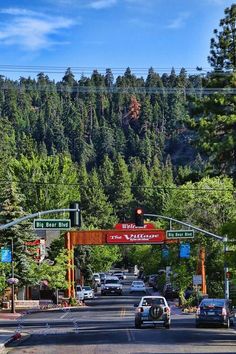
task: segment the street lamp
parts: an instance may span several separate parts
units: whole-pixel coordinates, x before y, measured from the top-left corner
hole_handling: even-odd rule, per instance
[[[11,290],[12,288],[11,295],[11,313],[15,313],[15,285],[17,285],[19,281],[18,279],[14,277],[14,260],[13,253],[14,249],[13,244],[13,237],[11,240],[11,279],[10,277],[7,281],[10,286],[11,284]]]

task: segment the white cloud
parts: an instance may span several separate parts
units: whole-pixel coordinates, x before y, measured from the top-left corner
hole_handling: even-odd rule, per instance
[[[176,29],[180,28],[184,26],[187,18],[189,18],[190,14],[186,12],[182,13],[180,13],[176,18],[169,23],[169,25],[167,25],[167,28],[172,29]]]
[[[91,8],[99,10],[102,9],[106,8],[111,7],[117,3],[117,0],[94,0],[90,2],[87,6]]]
[[[154,27],[154,24],[148,21],[144,21],[143,19],[137,18],[131,18],[129,21],[130,24],[137,27],[145,29],[147,28],[151,28]]]
[[[129,4],[140,5],[146,5],[153,4],[153,0],[124,0],[125,2]]]
[[[17,15],[34,16],[39,14],[37,12],[26,9],[20,8],[7,8],[3,9],[0,9],[0,13],[4,14],[13,15]]]
[[[217,5],[224,5],[225,4],[225,0],[208,0],[208,2],[213,4],[214,6],[214,4]]]
[[[15,8],[0,9],[0,43],[7,45],[18,45],[25,49],[32,50],[37,50],[50,47],[50,46],[62,43],[53,39],[54,34],[58,34],[60,30],[70,28],[75,22],[64,17],[50,16],[25,9]],[[5,21],[1,21],[1,14],[10,15]]]

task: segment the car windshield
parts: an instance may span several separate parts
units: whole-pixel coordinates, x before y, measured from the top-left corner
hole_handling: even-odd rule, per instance
[[[225,302],[223,301],[225,300],[217,299],[212,299],[207,300],[204,300],[201,304],[200,306],[203,307],[223,307]]]
[[[115,284],[113,283],[118,284],[119,282],[118,278],[116,281],[116,279],[112,280],[114,279],[108,279],[107,281],[106,279],[106,284]]]
[[[132,283],[132,286],[144,286],[144,283],[140,281],[136,281]]]
[[[85,286],[84,285],[83,290],[91,290],[91,287],[89,286]]]
[[[144,298],[142,302],[142,306],[146,306],[161,305],[165,305],[165,302],[163,298]]]

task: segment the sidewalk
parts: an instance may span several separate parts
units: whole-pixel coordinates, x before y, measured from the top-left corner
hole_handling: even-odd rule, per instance
[[[0,328],[0,353],[4,353],[5,351],[5,345],[11,342],[12,341],[17,340],[21,338],[21,334],[18,332],[17,331],[17,319],[22,316],[22,313],[18,312],[14,313],[10,313],[10,312],[6,310],[7,311],[0,311],[0,321],[3,320],[12,321],[14,322],[15,320],[15,324],[16,326],[11,329],[10,328],[8,329]]]

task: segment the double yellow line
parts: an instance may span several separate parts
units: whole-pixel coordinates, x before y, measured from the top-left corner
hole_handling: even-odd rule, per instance
[[[126,309],[123,307],[122,306],[120,313],[120,317],[123,318],[125,317],[126,313]]]

